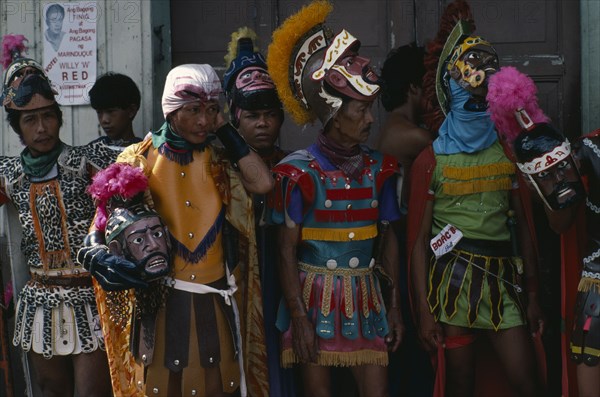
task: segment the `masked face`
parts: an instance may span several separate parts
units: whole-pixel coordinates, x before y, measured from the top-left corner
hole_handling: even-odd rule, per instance
[[[170,243],[166,227],[164,227],[158,216],[152,216],[139,219],[124,229],[118,239],[112,241],[109,246],[114,252],[115,243],[119,244],[125,258],[137,264],[137,269],[141,278],[147,281],[151,281],[166,275],[169,271],[169,259]]]
[[[274,84],[271,78],[265,69],[260,67],[249,67],[240,72],[235,81],[236,88],[241,91],[251,91],[265,89],[274,89]]]
[[[538,173],[531,174],[531,178],[538,188],[540,193],[551,208],[556,210],[565,208],[579,201],[585,195],[585,191],[572,156],[568,156],[562,160],[560,160],[554,165]]]
[[[370,101],[374,100],[380,88],[378,82],[379,78],[371,68],[369,59],[360,56],[352,50],[348,50],[343,56],[339,58],[333,66],[325,75],[325,81],[338,92],[350,98],[362,101]]]
[[[473,95],[484,97],[487,93],[487,88],[488,78],[499,69],[499,62],[498,57],[493,47],[487,42],[479,37],[468,37],[454,52],[448,67],[450,74],[458,83],[462,87],[469,91]]]

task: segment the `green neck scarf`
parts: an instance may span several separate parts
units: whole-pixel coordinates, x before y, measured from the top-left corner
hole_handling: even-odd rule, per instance
[[[35,157],[32,156],[29,148],[25,148],[21,153],[20,156],[23,167],[24,173],[29,176],[36,177],[42,177],[48,174],[57,161],[57,160],[63,149],[64,144],[60,140],[59,143],[50,151],[39,156]]]
[[[203,151],[209,143],[215,137],[209,136],[202,144],[192,144],[177,134],[171,127],[169,123],[165,121],[165,122],[159,130],[152,133],[152,139],[154,148],[159,148],[166,143],[170,149],[190,151],[196,150]]]

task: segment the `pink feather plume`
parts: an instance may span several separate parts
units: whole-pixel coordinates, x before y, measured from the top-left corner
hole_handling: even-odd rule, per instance
[[[125,163],[114,163],[94,176],[91,184],[86,191],[94,198],[98,210],[95,222],[96,227],[100,230],[105,230],[108,216],[106,206],[111,197],[117,195],[126,199],[131,199],[148,188],[148,179],[142,170]]]
[[[29,41],[22,35],[17,35],[9,34],[2,37],[2,52],[0,58],[3,68],[5,69],[18,57],[22,57],[26,53],[28,48],[24,43]]]
[[[521,132],[522,128],[517,121],[514,112],[519,109],[524,109],[534,123],[544,123],[549,122],[549,118],[543,113],[538,104],[537,93],[537,89],[533,80],[528,76],[520,72],[514,67],[508,66],[501,69],[490,77],[488,87],[487,99],[489,106],[488,112],[496,125],[497,130],[503,135],[512,143]]]

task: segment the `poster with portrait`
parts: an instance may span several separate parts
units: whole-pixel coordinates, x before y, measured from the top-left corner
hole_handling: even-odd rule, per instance
[[[60,105],[67,106],[89,104],[88,94],[96,79],[97,57],[97,37],[96,22],[99,15],[96,2],[90,1],[81,2],[65,2],[61,3],[53,2],[43,4],[42,20],[43,40],[43,65],[54,88],[58,92],[57,100]]]

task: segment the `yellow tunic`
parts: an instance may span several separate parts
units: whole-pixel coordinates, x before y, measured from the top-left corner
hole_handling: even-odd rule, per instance
[[[247,255],[239,259],[244,263],[234,271],[239,289],[236,295],[240,310],[244,368],[249,395],[260,396],[269,394],[265,352],[264,331],[262,325],[262,306],[254,230],[254,220],[251,197],[247,194],[237,174],[219,150],[210,146],[202,152],[194,151],[192,163],[183,166],[162,156],[152,145],[151,139],[129,147],[120,155],[118,161],[130,163],[143,169],[149,179],[149,192],[147,198],[161,216],[179,246],[172,258],[175,279],[198,284],[207,284],[225,277],[225,270],[221,232],[216,234],[208,252],[192,263],[189,258],[201,251],[204,237],[210,232],[222,208],[225,208],[225,217],[238,231],[242,240],[247,242]],[[117,333],[108,325],[110,321],[103,321],[103,329],[111,333],[109,358],[113,375],[113,389],[117,395],[166,395],[168,375],[168,369],[163,366],[164,330],[164,309],[159,311],[154,359],[147,369],[146,383],[144,383],[140,367],[128,352],[130,323],[126,330]],[[231,338],[225,332],[224,320],[217,309],[220,340],[229,342],[222,343],[220,367],[224,392],[231,392],[240,386],[238,362],[233,359]],[[195,336],[195,324],[191,326],[189,366],[184,369],[182,387],[185,396],[195,390],[198,396],[203,395],[203,368],[199,364],[197,343]],[[104,311],[103,320],[107,320],[110,314]],[[123,376],[122,371],[128,372],[129,376]]]

